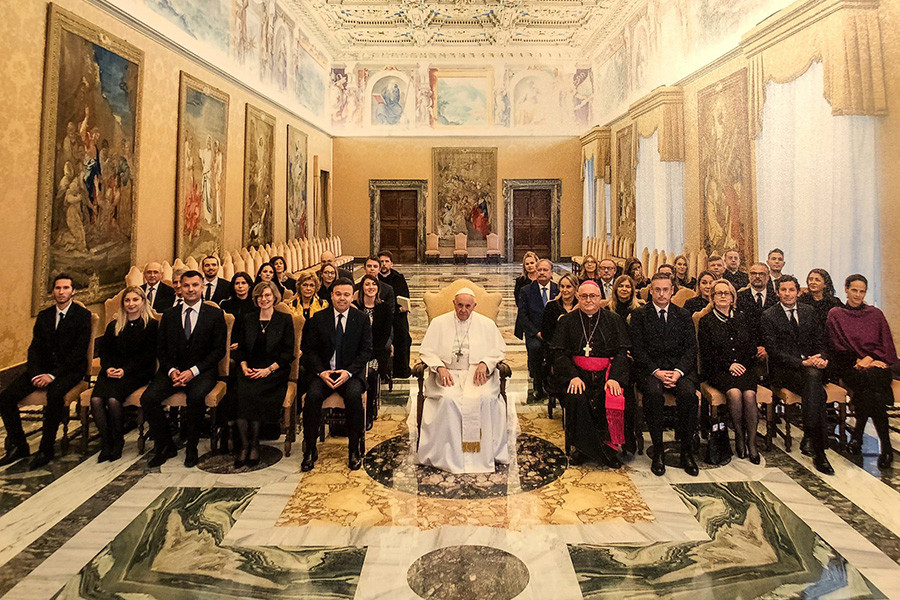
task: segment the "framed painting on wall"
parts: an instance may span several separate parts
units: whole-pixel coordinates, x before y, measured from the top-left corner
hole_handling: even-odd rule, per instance
[[[136,202],[143,51],[54,5],[50,3],[48,13],[34,271],[32,294],[32,314],[52,302],[51,289],[53,277],[62,272],[70,274],[79,290],[78,299],[86,304],[102,301],[120,290],[135,255]]]
[[[636,236],[636,203],[635,172],[634,125],[629,125],[616,133],[616,227],[615,234],[633,240]]]
[[[307,185],[307,159],[308,155],[307,146],[307,135],[295,127],[288,125],[287,132],[287,239],[308,238]]]
[[[487,127],[492,124],[493,109],[492,105],[493,95],[493,70],[474,71],[468,70],[449,70],[431,69],[430,74],[434,112],[434,127],[462,127],[474,128]]]
[[[443,241],[452,240],[457,233],[467,233],[469,244],[486,246],[486,236],[493,232],[502,234],[502,228],[498,222],[497,193],[497,148],[468,148],[448,147],[433,149],[433,179],[435,187],[436,208],[434,212],[437,221],[433,229]]]
[[[223,214],[225,202],[225,170],[227,163],[227,143],[229,99],[228,95],[181,71],[179,116],[176,218],[176,255],[182,259],[193,256],[198,258],[221,251],[223,244]]]
[[[274,236],[273,202],[274,184],[274,152],[275,118],[259,109],[247,104],[246,109],[245,139],[244,190],[243,223],[243,246],[256,246],[272,243]]]
[[[738,249],[746,266],[755,259],[756,248],[752,191],[751,150],[749,131],[747,69],[742,69],[698,92],[699,135],[699,166],[701,201],[701,231],[703,247],[709,253],[722,253],[731,248]]]

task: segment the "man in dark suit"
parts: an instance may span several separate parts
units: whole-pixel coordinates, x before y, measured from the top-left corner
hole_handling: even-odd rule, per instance
[[[763,312],[778,302],[777,296],[768,288],[769,276],[769,269],[764,263],[758,262],[750,266],[749,273],[749,288],[738,291],[736,302],[737,309],[745,314],[751,337],[757,347],[757,359],[765,360],[767,356],[762,331],[761,320]]]
[[[654,449],[651,471],[659,476],[665,473],[663,442],[663,428],[664,392],[675,395],[677,414],[676,436],[681,444],[680,466],[690,475],[697,476],[698,468],[693,455],[692,442],[697,426],[698,402],[694,378],[697,360],[695,331],[691,316],[685,309],[670,303],[673,292],[671,277],[663,273],[655,273],[650,284],[651,302],[633,312],[631,318],[632,351],[637,385],[643,395],[643,406]]]
[[[56,433],[65,413],[65,394],[85,378],[88,366],[87,354],[92,333],[90,311],[72,301],[75,293],[72,277],[64,273],[56,276],[53,283],[53,294],[55,305],[42,310],[34,321],[32,342],[29,347],[26,372],[14,380],[0,395],[0,412],[6,431],[6,454],[0,462],[0,466],[8,465],[30,455],[29,447],[22,426],[18,403],[33,392],[44,388],[47,393],[47,405],[45,409],[40,446],[29,466],[30,470],[41,468],[53,458]]]
[[[553,263],[547,259],[541,259],[537,265],[537,277],[534,281],[527,285],[520,291],[518,304],[518,321],[521,325],[526,344],[529,375],[533,381],[533,400],[540,400],[544,395],[544,379],[543,368],[544,342],[540,336],[544,308],[548,301],[556,297],[559,292],[557,284],[552,281],[552,275]]]
[[[148,301],[153,309],[160,314],[172,307],[175,301],[176,297],[174,289],[161,281],[162,277],[162,267],[159,263],[151,262],[146,265],[143,274],[145,283],[141,287],[147,295]]]
[[[186,427],[185,466],[191,468],[198,463],[199,428],[205,412],[205,398],[215,385],[218,378],[218,364],[225,354],[227,333],[224,315],[221,310],[202,302],[203,276],[197,271],[189,270],[182,275],[180,281],[182,305],[163,314],[159,327],[158,342],[159,369],[140,400],[154,443],[154,453],[148,464],[153,468],[178,454],[165,415],[163,402],[174,393],[183,392],[187,395],[185,422]]]
[[[391,309],[392,319],[396,304],[396,295],[394,289],[390,285],[379,279],[381,264],[378,256],[368,256],[364,265],[366,275],[370,275],[379,280],[379,296]],[[359,292],[359,297],[362,298],[362,279],[355,284],[354,291]]]
[[[202,260],[201,267],[204,275],[202,299],[205,301],[211,301],[217,304],[229,297],[231,293],[230,287],[230,283],[225,279],[218,277],[220,267],[218,258],[214,256],[207,256]]]
[[[602,299],[609,300],[612,296],[613,286],[617,271],[617,264],[610,258],[602,258],[598,264],[598,273],[600,277],[599,285],[601,292]]]
[[[825,371],[828,365],[824,330],[817,321],[815,310],[809,305],[797,302],[799,283],[793,276],[783,275],[778,281],[779,304],[767,309],[762,315],[762,326],[766,349],[769,355],[769,381],[773,387],[783,387],[801,396],[802,404],[804,436],[811,441],[814,465],[820,472],[831,475],[835,473],[825,455],[826,436],[825,423],[825,408],[827,396],[824,386],[826,382]]]
[[[335,262],[336,260],[335,256],[331,251],[325,250],[320,254],[320,269],[326,265],[331,265],[335,267],[337,274],[337,278],[345,278],[353,280],[353,276],[352,271],[341,267],[338,267]]]
[[[394,308],[392,331],[393,339],[393,377],[400,378],[407,378],[411,376],[410,363],[410,355],[411,339],[408,318],[408,312],[398,304]],[[378,277],[380,281],[385,283],[393,289],[396,298],[403,297],[408,299],[410,295],[408,284],[404,276],[393,268],[392,254],[388,251],[384,250],[377,254],[381,265]]]
[[[364,431],[364,411],[362,396],[366,389],[366,365],[373,355],[371,324],[366,314],[352,306],[353,288],[352,279],[338,278],[333,286],[331,307],[316,313],[305,323],[301,343],[301,355],[308,371],[316,375],[310,383],[303,406],[304,453],[300,469],[305,472],[312,470],[318,457],[316,445],[324,400],[333,393],[337,393],[343,398],[346,411],[349,455],[347,464],[351,470],[358,470],[362,464],[361,442]]]
[[[749,284],[749,275],[740,269],[741,263],[741,257],[739,251],[735,249],[728,249],[724,255],[725,265],[726,269],[722,275],[722,277],[731,282],[735,289],[739,290]]]
[[[778,295],[778,291],[775,284],[781,277],[785,264],[785,256],[783,250],[779,248],[774,248],[768,252],[766,263],[770,273],[770,278],[766,285],[773,294]]]

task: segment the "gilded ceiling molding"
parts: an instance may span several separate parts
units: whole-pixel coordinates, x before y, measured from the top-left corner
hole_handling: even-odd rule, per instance
[[[649,137],[658,130],[658,150],[662,161],[671,161],[684,162],[684,156],[683,90],[679,87],[668,87],[664,86],[656,89],[633,104],[629,108],[629,115],[636,124],[637,133],[639,137]]]
[[[831,106],[834,115],[880,116],[887,113],[882,41],[878,14],[879,0],[801,0],[768,18],[742,38],[741,46],[749,64],[750,86],[748,99],[751,118],[751,134],[754,138],[760,133],[766,86],[769,82],[786,83],[802,75],[813,62],[824,62],[824,96]],[[790,44],[781,43],[790,40]]]

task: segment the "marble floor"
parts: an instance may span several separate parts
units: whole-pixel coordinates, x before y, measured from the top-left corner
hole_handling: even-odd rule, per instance
[[[629,458],[618,471],[591,464],[570,465],[565,457],[559,410],[549,419],[545,404],[529,404],[524,344],[513,337],[512,281],[519,269],[516,265],[400,266],[411,283],[413,356],[427,324],[421,297],[463,275],[504,297],[498,321],[508,345],[508,361],[515,371],[507,390],[518,433],[510,442],[511,461],[489,474],[452,475],[414,464],[410,457],[406,407],[417,390],[409,381],[395,381],[392,390],[384,389],[379,417],[367,435],[363,469],[351,473],[346,466],[346,438],[328,437],[313,472],[301,474],[299,448],[287,458],[277,440],[266,442],[258,468],[234,470],[229,457],[204,454],[199,468],[185,469],[178,459],[152,470],[137,452],[135,431],[128,434],[124,457],[115,463],[96,463],[96,440],[83,457],[76,445],[46,469],[28,473],[21,464],[0,470],[0,597],[30,600],[44,598],[198,599],[277,598],[437,599],[702,598],[900,598],[900,467],[881,471],[875,464],[877,441],[867,434],[862,458],[829,452],[836,476],[821,476],[795,445],[790,453],[777,440],[758,466],[737,458],[722,466],[704,465],[697,478],[671,467],[662,478],[651,475],[646,454]]]

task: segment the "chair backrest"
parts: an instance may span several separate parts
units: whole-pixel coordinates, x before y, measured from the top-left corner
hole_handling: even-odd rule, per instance
[[[121,305],[121,300],[125,290],[124,289],[119,291],[116,295],[104,301],[104,316],[103,320],[104,326],[113,320]]]
[[[301,344],[302,332],[305,320],[302,314],[295,314],[285,302],[280,302],[275,306],[275,310],[289,315],[292,319],[294,332],[294,358],[291,364],[290,376],[290,380],[295,381],[299,376],[299,366],[301,354]]]
[[[467,279],[458,279],[437,292],[426,292],[423,298],[429,323],[436,317],[453,310],[452,302],[458,290],[464,287],[469,287],[475,293],[476,305],[475,311],[495,321],[497,319],[502,298],[502,292],[489,292],[482,287]]]
[[[129,270],[125,277],[125,287],[134,286],[138,286],[144,283],[142,271],[138,267],[133,265]]]
[[[495,251],[500,252],[499,234],[495,233],[488,234],[486,239],[487,243],[487,251]]]
[[[228,377],[230,370],[230,363],[231,341],[233,326],[235,321],[235,317],[228,313],[224,313],[223,312],[226,324],[226,351],[224,356],[220,361],[218,367],[219,377]],[[204,301],[204,304],[217,308],[219,308],[217,304],[211,301]]]
[[[697,296],[697,292],[688,288],[683,287],[678,290],[678,292],[672,297],[671,302],[679,307],[683,307],[686,301],[692,298]]]
[[[467,233],[457,233],[455,236],[455,250],[467,250]]]
[[[426,249],[428,250],[439,251],[439,236],[434,233],[426,233]]]

